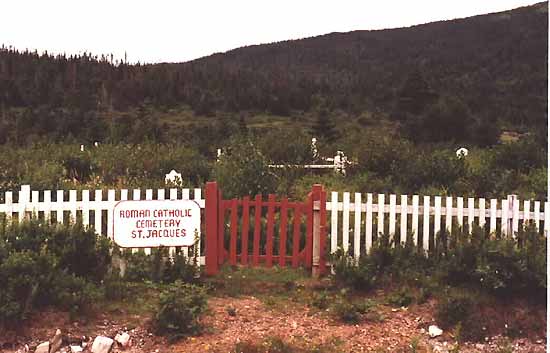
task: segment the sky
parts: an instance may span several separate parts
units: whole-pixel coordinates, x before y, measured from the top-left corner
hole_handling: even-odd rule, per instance
[[[244,46],[308,37],[329,33],[402,27],[442,20],[466,17],[507,10],[540,2],[523,0],[465,0],[459,1],[441,0],[437,1],[417,0],[412,1],[332,0],[292,0],[263,1],[255,0],[210,0],[194,1],[158,0],[154,1],[100,0],[89,1],[77,0],[3,0],[0,24],[0,44],[14,47],[21,50],[28,49],[40,52],[76,54],[86,52],[97,54],[111,54],[120,59],[126,54],[130,63],[182,62]]]

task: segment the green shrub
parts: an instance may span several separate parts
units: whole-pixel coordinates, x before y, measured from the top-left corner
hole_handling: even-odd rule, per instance
[[[330,298],[327,292],[323,291],[324,292],[317,293],[313,293],[312,301],[312,305],[317,308],[323,310],[328,308],[330,303]]]
[[[77,315],[81,315],[90,312],[96,302],[102,297],[102,293],[99,287],[83,278],[70,274],[64,274],[57,277],[53,283],[52,281],[52,287],[55,292],[55,304],[61,308],[68,310],[73,319]]]
[[[469,320],[471,314],[474,307],[474,303],[470,296],[464,293],[449,293],[443,297],[438,304],[436,308],[436,319],[439,325],[444,329],[448,329],[459,323],[463,323]]]
[[[356,323],[360,322],[361,318],[361,309],[357,306],[350,302],[346,300],[339,300],[334,307],[334,312],[337,318],[342,321],[346,323],[356,324]]]
[[[356,323],[360,322],[365,314],[373,321],[378,321],[379,315],[371,309],[375,306],[375,303],[369,300],[365,301],[358,302],[354,302],[344,296],[341,297],[337,298],[333,308],[334,313],[338,319],[346,323]]]
[[[270,170],[268,161],[255,145],[253,140],[246,138],[239,138],[233,140],[228,148],[228,152],[221,157],[219,162],[214,166],[214,177],[218,182],[225,197],[236,197],[260,194],[266,195],[275,191],[277,185],[275,176]]]
[[[151,255],[147,255],[143,250],[133,253],[129,251],[125,252],[123,256],[126,261],[126,269],[124,279],[131,282],[137,282],[150,281],[156,283],[172,283],[177,280],[180,280],[189,283],[195,282],[199,271],[199,267],[194,257],[185,257],[181,251],[176,252],[171,258],[169,255],[168,248],[160,248],[152,249]]]
[[[411,292],[411,289],[407,287],[402,287],[402,288],[395,292],[391,294],[388,298],[388,303],[392,305],[392,306],[401,307],[406,307],[410,305],[414,300],[414,297]]]
[[[85,313],[101,295],[101,291],[94,283],[99,283],[106,275],[110,261],[110,241],[96,237],[95,233],[84,229],[80,224],[52,225],[45,221],[34,218],[20,223],[5,221],[0,224],[0,291],[0,326],[11,326],[24,320],[35,307],[54,305],[62,309],[70,310],[71,314]]]
[[[207,307],[207,299],[205,289],[191,284],[185,284],[180,281],[176,281],[160,293],[159,306],[153,322],[154,327],[157,334],[169,336],[173,338],[183,337],[190,334],[197,334],[201,329],[199,321],[200,316],[204,313]]]
[[[377,276],[367,256],[361,256],[357,264],[354,258],[345,253],[343,249],[339,249],[332,257],[331,263],[332,261],[334,272],[334,278],[337,283],[341,285],[359,290],[369,290],[373,288],[376,282]]]
[[[111,273],[105,277],[103,286],[104,288],[104,294],[106,299],[111,300],[120,300],[126,297],[128,289],[127,284],[123,279],[120,273],[119,269],[113,268]]]
[[[173,257],[166,260],[164,264],[163,274],[162,278],[164,283],[171,283],[178,280],[188,283],[196,282],[200,269],[196,261],[193,257],[185,257],[182,252],[177,252]]]

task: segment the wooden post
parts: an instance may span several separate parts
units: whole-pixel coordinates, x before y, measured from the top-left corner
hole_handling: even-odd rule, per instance
[[[205,193],[205,212],[206,234],[205,262],[206,268],[206,275],[214,275],[218,273],[218,260],[217,256],[218,252],[218,211],[219,191],[216,182],[207,182]]]
[[[321,184],[315,184],[312,189],[311,195],[313,212],[313,230],[312,259],[312,276],[317,279],[325,270],[325,261],[324,257],[325,239],[324,240],[326,229],[326,205],[326,195]]]

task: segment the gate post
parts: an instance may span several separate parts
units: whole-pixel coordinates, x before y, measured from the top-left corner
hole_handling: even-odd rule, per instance
[[[206,266],[206,275],[214,275],[218,273],[218,227],[219,191],[216,182],[207,182],[205,193],[205,212],[206,234],[205,264]]]
[[[318,184],[315,184],[312,189],[311,193],[313,210],[313,233],[312,266],[312,277],[317,278],[326,271],[325,247],[326,239],[326,193],[322,185]]]

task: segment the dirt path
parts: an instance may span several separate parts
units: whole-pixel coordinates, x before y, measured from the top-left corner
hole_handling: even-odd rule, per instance
[[[113,336],[127,328],[132,338],[132,346],[128,348],[115,347],[114,352],[144,353],[181,352],[234,352],[238,343],[252,342],[257,346],[271,339],[279,339],[301,352],[332,352],[451,352],[455,341],[450,332],[446,332],[440,337],[431,340],[425,331],[433,322],[433,303],[414,305],[408,309],[396,309],[383,305],[377,305],[375,315],[355,325],[347,325],[335,320],[327,313],[290,300],[268,304],[253,296],[243,296],[238,298],[226,297],[210,297],[209,302],[209,311],[202,321],[206,330],[200,335],[169,344],[165,338],[154,336],[148,329],[148,318],[125,314],[123,310],[101,314],[87,322],[77,323],[70,321],[66,313],[45,312],[35,315],[24,332],[12,338],[12,347],[4,345],[3,353],[25,352],[23,344],[28,344],[33,352],[33,347],[51,337],[56,328],[60,328],[71,337],[88,336],[90,341],[97,335]],[[459,352],[545,352],[543,338],[507,341],[499,336],[483,343],[462,345]],[[10,337],[0,337],[6,342]]]

